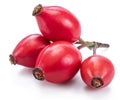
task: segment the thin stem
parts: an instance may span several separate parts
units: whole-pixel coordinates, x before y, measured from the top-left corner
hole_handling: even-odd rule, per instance
[[[79,42],[82,44],[87,43],[81,38],[80,37]]]
[[[96,55],[96,50],[98,47],[97,42],[93,42],[94,44],[93,51],[93,55]]]
[[[85,42],[81,37],[79,40],[80,41],[78,41],[74,44],[86,44],[87,45],[84,47],[86,47],[89,49],[91,49],[91,46],[90,48],[91,44],[90,46],[88,45],[87,44],[89,44],[86,40]],[[80,48],[81,48],[85,46],[79,46],[81,47],[77,47]]]
[[[74,43],[76,44],[82,44],[87,43],[81,38],[76,42]]]
[[[78,47],[76,48],[81,49],[85,47],[88,47],[90,50],[92,45],[93,47],[94,44],[90,42],[85,42],[85,43],[78,46]]]
[[[109,48],[110,46],[110,45],[105,43],[96,42],[99,49],[100,48],[104,48],[102,47]]]
[[[96,49],[99,48],[107,48],[111,45],[104,43],[98,42],[92,41],[94,42],[84,41],[81,37],[80,40],[75,43],[76,44],[82,44],[80,45],[76,48],[80,49],[84,47],[86,47],[91,50],[92,49],[95,47],[96,44]]]

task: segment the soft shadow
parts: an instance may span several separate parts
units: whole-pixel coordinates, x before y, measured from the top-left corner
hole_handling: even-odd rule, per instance
[[[73,87],[77,82],[78,81],[76,77],[75,77],[69,81],[64,83],[58,84],[57,85],[61,87]]]
[[[20,70],[19,74],[23,76],[32,76],[32,70],[34,69],[28,68],[24,68]]]
[[[105,97],[110,95],[111,94],[111,90],[110,87],[99,88],[97,89],[91,88],[87,86],[84,87],[84,88],[87,95],[91,97],[93,97],[94,94],[94,98],[99,99],[97,98],[101,98],[101,99]]]
[[[110,90],[110,88],[109,87],[99,88],[91,88],[87,86],[83,87],[85,88],[85,91],[92,92],[101,92],[99,91],[109,92]]]
[[[78,78],[74,77],[74,78],[67,82],[63,83],[54,83],[46,81],[47,80],[42,81],[36,80],[36,82],[39,86],[40,84],[40,88],[41,86],[44,87],[45,90],[45,88],[48,89],[69,89],[67,90],[79,88],[82,86],[79,84]],[[79,86],[78,87],[78,85],[79,85]]]

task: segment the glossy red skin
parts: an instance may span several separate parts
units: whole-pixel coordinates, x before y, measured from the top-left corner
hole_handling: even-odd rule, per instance
[[[97,77],[101,78],[103,80],[104,84],[102,87],[106,87],[112,80],[114,76],[115,71],[114,68],[114,67],[111,61],[107,58],[103,56],[98,55],[95,55],[91,56],[84,60],[82,64],[80,69],[81,71],[82,80],[88,85],[88,86],[94,88],[91,86],[91,82],[92,78]]]
[[[40,68],[43,71],[45,79],[48,81],[55,83],[61,83],[66,82],[73,78],[78,71],[81,65],[81,58],[82,60],[81,54],[77,48],[70,43],[65,41],[57,41],[45,48],[41,51],[36,62],[36,68]]]
[[[32,34],[28,36],[27,36],[19,42],[13,51],[12,55],[13,55],[16,61],[16,64],[22,65],[30,68],[34,68],[35,66],[36,60],[38,55],[41,50],[49,44],[51,43],[45,38],[41,35],[39,34]]]
[[[81,33],[81,28],[80,24],[78,20],[71,12],[64,8],[59,6],[44,6],[39,14],[35,16],[40,30],[44,36],[48,39],[52,41],[59,41],[63,40],[71,42],[77,41],[80,37]]]

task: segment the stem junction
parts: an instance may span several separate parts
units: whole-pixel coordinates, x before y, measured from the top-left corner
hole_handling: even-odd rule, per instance
[[[91,50],[91,49],[96,48],[94,49],[101,48],[109,48],[111,46],[108,44],[94,41],[90,42],[88,41],[84,41],[84,40],[80,38],[81,39],[74,44],[82,44],[80,45],[76,48],[81,49],[85,47],[86,47]]]

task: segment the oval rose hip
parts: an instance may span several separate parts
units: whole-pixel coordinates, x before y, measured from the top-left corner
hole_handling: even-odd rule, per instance
[[[81,73],[82,79],[89,87],[96,88],[105,87],[110,84],[114,76],[115,71],[114,68],[113,64],[112,63],[109,59],[103,56],[98,55],[94,55],[92,56],[91,56],[84,60],[82,64],[80,69]]]
[[[48,46],[43,49],[40,53],[37,59],[36,63],[36,67],[33,71],[33,74],[36,79],[41,80],[46,79],[48,81],[55,83],[61,83],[66,82],[73,78],[78,71],[81,65],[81,58],[82,60],[81,54],[77,48],[75,46],[68,42],[64,41],[56,41],[58,42],[54,42]]]
[[[34,8],[33,14],[36,18],[37,23],[42,34],[48,39],[52,41],[56,41],[63,40],[71,42],[75,42],[76,41],[80,38],[81,32],[81,27],[79,22],[75,15],[74,16],[71,12],[64,8],[59,6],[43,6],[39,4],[39,5]]]
[[[45,38],[39,34],[29,34],[31,35],[27,36],[18,43],[14,49],[11,55],[10,54],[10,59],[11,63],[15,65],[16,64],[22,65],[30,68],[34,68],[35,67],[35,63],[38,55],[41,50],[49,44],[51,43]]]

